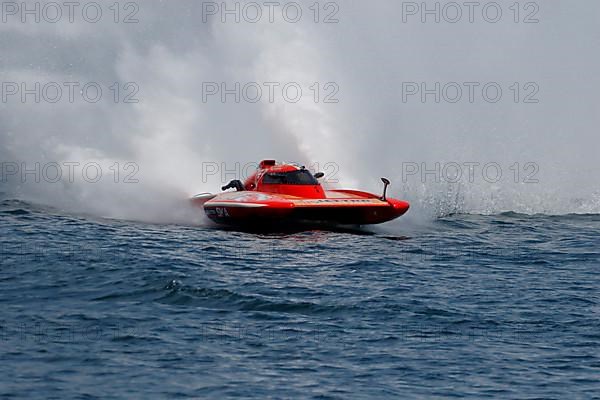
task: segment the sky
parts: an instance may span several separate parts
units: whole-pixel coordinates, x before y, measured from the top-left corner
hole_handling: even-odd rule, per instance
[[[400,2],[396,1],[278,2],[231,2],[169,1],[111,2],[75,2],[71,9],[61,2],[3,2],[0,26],[0,166],[0,191],[9,196],[63,209],[116,218],[174,221],[187,218],[179,213],[186,198],[198,192],[214,192],[234,177],[248,174],[262,158],[292,161],[326,172],[326,185],[380,191],[382,175],[391,179],[390,194],[413,203],[413,214],[428,218],[457,212],[490,214],[507,211],[551,214],[600,213],[599,161],[596,154],[600,144],[599,125],[600,3],[594,1],[492,2]]]

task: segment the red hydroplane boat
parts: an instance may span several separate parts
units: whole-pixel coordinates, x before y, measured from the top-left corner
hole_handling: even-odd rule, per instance
[[[307,168],[289,164],[277,164],[275,160],[264,160],[260,164],[256,172],[243,182],[235,180],[222,188],[225,193],[217,194],[206,193],[195,196],[191,199],[195,206],[202,207],[209,218],[219,224],[261,228],[272,226],[301,224],[318,225],[363,225],[384,223],[399,217],[408,211],[410,203],[386,197],[387,188],[391,183],[383,177],[384,188],[382,196],[355,190],[324,190],[318,180],[323,177],[323,173],[312,174]]]

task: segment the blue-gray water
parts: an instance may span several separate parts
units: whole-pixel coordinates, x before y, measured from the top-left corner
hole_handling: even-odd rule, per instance
[[[179,397],[310,398],[592,398],[600,393],[600,216],[458,215],[410,226],[399,223],[365,232],[309,232],[268,235],[226,231],[190,226],[154,225],[70,215],[17,201],[5,201],[0,204],[0,398],[175,398]]]

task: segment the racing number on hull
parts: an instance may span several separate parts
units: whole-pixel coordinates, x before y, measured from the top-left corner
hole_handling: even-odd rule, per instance
[[[230,217],[228,212],[226,208],[222,207],[216,207],[215,210],[218,218],[228,218]]]

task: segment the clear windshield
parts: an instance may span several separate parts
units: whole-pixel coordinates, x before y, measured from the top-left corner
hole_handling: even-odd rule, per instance
[[[264,175],[263,182],[265,184],[273,184],[296,185],[317,185],[319,184],[316,178],[307,170],[298,170],[296,171],[287,172],[281,173],[268,173]]]

